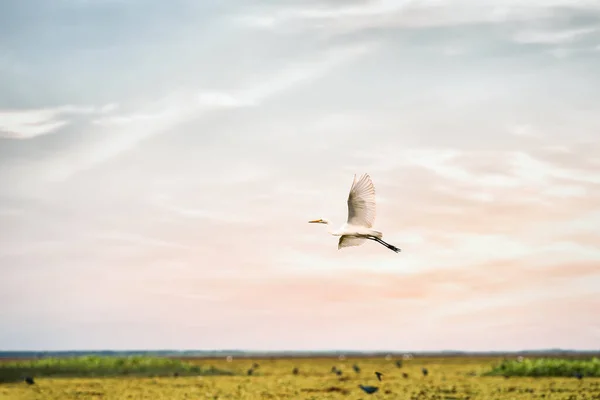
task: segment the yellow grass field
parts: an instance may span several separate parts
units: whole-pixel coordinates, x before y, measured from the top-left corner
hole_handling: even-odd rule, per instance
[[[360,358],[338,359],[234,359],[231,363],[223,359],[195,360],[196,363],[232,370],[243,375],[237,376],[137,378],[129,377],[112,378],[36,379],[36,384],[30,386],[22,382],[0,385],[0,399],[12,400],[47,399],[51,400],[94,399],[116,400],[135,399],[159,400],[200,399],[378,399],[434,400],[483,399],[503,400],[516,399],[589,400],[600,399],[600,378],[524,378],[482,377],[473,375],[487,371],[496,359],[451,357],[446,359],[432,358],[417,358],[404,362],[403,368],[398,368],[393,360]],[[359,389],[359,384],[379,386],[379,391],[371,396]],[[249,377],[246,373],[255,361],[259,366],[254,374]],[[343,371],[341,377],[331,372],[333,365]],[[374,371],[384,373],[383,380],[378,382]],[[420,367],[426,367],[430,374],[424,378]],[[360,373],[356,373],[352,368],[355,363],[361,368]],[[298,375],[291,374],[295,366],[299,369]]]

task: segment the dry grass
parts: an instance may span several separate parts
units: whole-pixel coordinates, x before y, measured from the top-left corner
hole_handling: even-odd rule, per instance
[[[38,378],[35,385],[28,386],[24,382],[0,385],[0,399],[37,399],[61,400],[80,399],[146,399],[150,400],[215,399],[363,399],[369,398],[418,400],[489,399],[501,400],[516,399],[589,400],[600,399],[600,378],[523,378],[483,377],[478,375],[488,371],[499,359],[467,358],[450,358],[444,359],[424,358],[405,361],[402,368],[397,368],[393,360],[375,359],[349,359],[342,361],[335,359],[292,359],[260,360],[234,359],[230,364],[223,360],[193,360],[204,368],[210,366],[238,372],[240,376],[137,378],[128,377],[114,378]],[[378,386],[380,391],[372,395],[365,394],[358,387],[359,383]],[[247,376],[246,372],[256,361],[259,365],[252,376]],[[334,365],[344,372],[339,377],[330,371]],[[382,383],[377,381],[373,371],[378,371],[384,374]],[[360,366],[361,372],[356,374],[351,367],[355,363]],[[421,372],[421,366],[429,369],[429,375],[425,378]],[[292,375],[292,369],[297,366],[300,374]],[[403,378],[402,373],[408,374],[408,378]]]

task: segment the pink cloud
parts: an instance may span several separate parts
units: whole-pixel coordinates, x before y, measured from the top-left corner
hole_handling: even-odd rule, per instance
[[[374,301],[400,300],[429,302],[475,300],[481,297],[496,294],[509,294],[534,288],[543,288],[549,284],[587,276],[600,278],[600,264],[596,262],[585,262],[539,266],[530,266],[522,260],[501,260],[462,268],[435,269],[403,276],[398,274],[389,273],[357,271],[351,272],[345,271],[335,275],[314,274],[308,275],[274,277],[250,284],[240,281],[236,284],[230,281],[226,284],[231,288],[233,284],[235,288],[232,299],[240,304],[261,306],[312,307],[341,303],[351,304]]]

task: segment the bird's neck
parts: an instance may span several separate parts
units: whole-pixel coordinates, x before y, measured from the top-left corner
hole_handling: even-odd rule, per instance
[[[339,230],[334,229],[332,224],[333,223],[329,222],[325,225],[327,225],[327,231],[330,235],[337,236],[341,236],[341,232],[339,232]]]

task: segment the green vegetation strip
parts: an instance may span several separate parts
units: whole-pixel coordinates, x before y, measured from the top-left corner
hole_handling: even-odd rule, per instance
[[[572,377],[580,375],[583,377],[600,377],[600,358],[582,359],[559,359],[541,358],[533,359],[525,358],[521,360],[506,360],[484,375],[491,376],[511,376],[534,377]]]
[[[91,377],[124,376],[172,376],[176,374],[182,376],[234,375],[233,372],[219,369],[212,367],[205,368],[193,363],[176,359],[157,357],[138,356],[120,357],[82,356],[84,357],[54,358],[44,358],[32,360],[25,360],[0,362],[0,383],[22,380],[24,376],[41,377]]]

